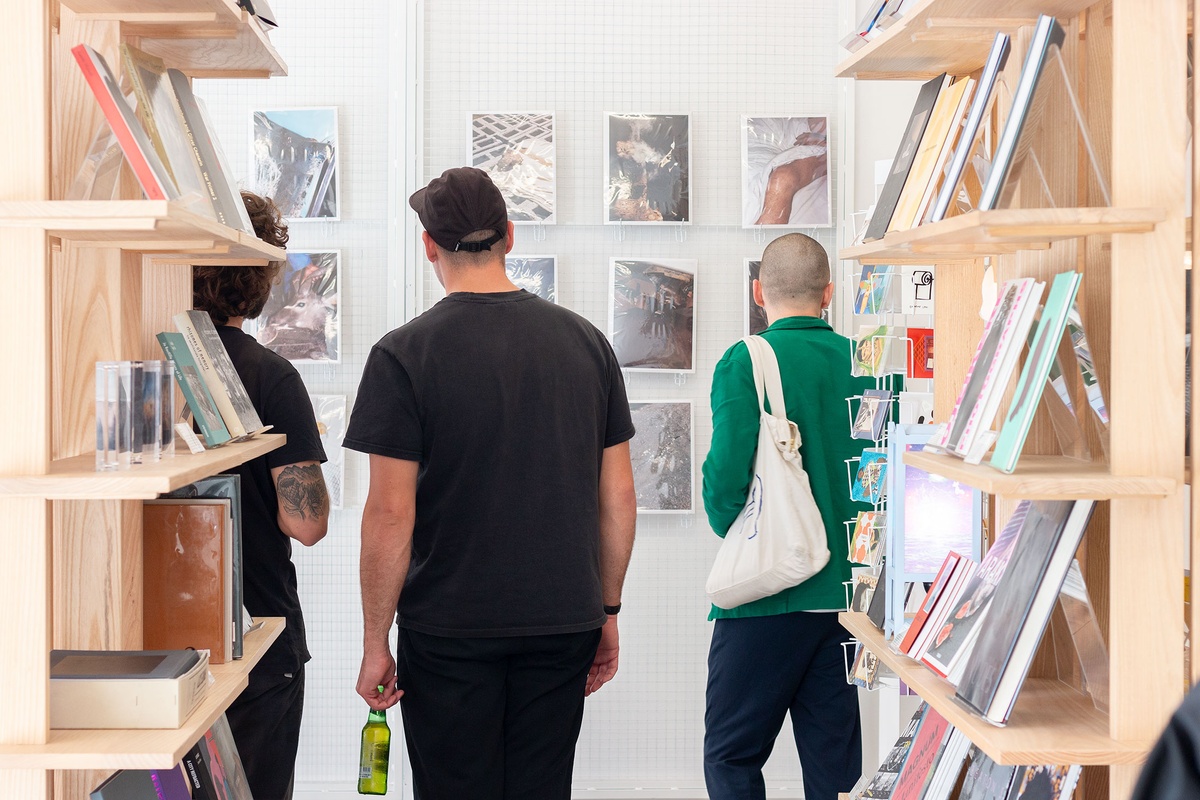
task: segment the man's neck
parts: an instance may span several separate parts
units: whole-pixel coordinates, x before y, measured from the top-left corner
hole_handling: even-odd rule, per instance
[[[444,289],[448,294],[460,292],[477,293],[497,293],[517,291],[518,287],[509,279],[503,268],[495,265],[486,266],[456,267],[444,267],[441,272]]]
[[[822,309],[818,307],[789,307],[777,308],[769,305],[763,308],[769,324],[773,324],[779,320],[792,317],[811,317],[820,318],[822,315]]]

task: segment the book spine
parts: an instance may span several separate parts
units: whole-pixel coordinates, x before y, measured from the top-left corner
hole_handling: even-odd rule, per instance
[[[188,782],[192,789],[193,800],[224,800],[217,792],[216,786],[205,759],[206,741],[202,738],[184,758],[184,766]]]
[[[174,364],[174,375],[176,382],[193,412],[193,417],[199,425],[207,446],[214,447],[230,440],[231,436],[223,424],[220,428],[214,428],[206,414],[196,412],[203,406],[203,400],[194,396],[192,384],[184,374],[184,365],[194,365],[186,346],[178,347],[172,334],[160,333],[157,338],[164,353]],[[210,394],[207,399],[215,406]],[[207,387],[201,386],[200,391],[207,391]]]
[[[117,139],[125,156],[148,199],[153,200],[168,200],[167,196],[139,143],[127,123],[115,101],[110,95],[107,86],[85,45],[77,45],[71,51],[102,111]]]
[[[215,154],[205,139],[205,129],[200,119],[198,110],[185,76],[175,70],[169,70],[168,74],[172,89],[172,94],[180,122],[198,167],[200,176],[209,197],[218,222],[227,226],[233,227],[233,219],[229,214],[228,205],[218,186],[215,174],[218,168]]]
[[[183,336],[189,352],[208,388],[224,422],[231,436],[236,439],[245,436],[247,432],[238,415],[232,402],[228,391],[212,363],[211,358],[201,339],[197,330],[186,313],[176,314],[173,320]]]

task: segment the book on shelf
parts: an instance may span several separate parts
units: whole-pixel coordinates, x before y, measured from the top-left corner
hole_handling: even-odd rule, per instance
[[[949,800],[959,786],[963,775],[966,758],[971,744],[965,733],[951,726],[950,732],[935,758],[934,764],[924,787],[920,800]]]
[[[860,399],[859,408],[852,427],[851,434],[852,438],[876,441],[882,439],[883,431],[890,416],[892,394],[891,390],[869,389],[863,391]]]
[[[224,664],[233,658],[233,557],[231,500],[192,498],[147,500],[143,504],[144,626],[143,641],[146,647],[167,650],[195,648],[209,650],[211,664]]]
[[[886,605],[885,601],[887,590],[887,566],[886,561],[879,572],[875,589],[872,594],[867,611],[868,618],[876,628],[882,630],[884,626]]]
[[[886,513],[881,511],[860,511],[855,521],[852,539],[852,548],[849,559],[853,563],[871,566],[876,566],[882,554],[882,536],[886,523]]]
[[[267,0],[238,0],[238,5],[243,8],[255,18],[271,29],[278,28],[277,18]]]
[[[990,462],[992,466],[1008,474],[1014,471],[1032,424],[1033,418],[1055,362],[1067,325],[1067,318],[1080,286],[1082,275],[1074,270],[1057,275],[1053,280],[1036,329],[1030,344],[1030,350],[996,442]]]
[[[1006,570],[1016,546],[1024,520],[1029,508],[1029,501],[1021,501],[981,561],[979,567],[964,588],[945,624],[949,629],[945,637],[928,649],[925,655],[926,663],[957,686],[956,667],[960,670],[972,647],[981,625],[985,620],[996,586]]]
[[[853,341],[852,373],[857,376],[881,377],[893,371],[892,356],[892,340],[897,337],[897,329],[889,325],[860,326],[859,334]]]
[[[973,745],[968,754],[969,763],[958,800],[1006,800],[1017,766],[996,764],[990,757]]]
[[[266,430],[261,421],[208,313],[204,311],[192,310],[176,314],[172,319],[183,336],[189,351],[200,372],[231,435],[236,439],[247,438]]]
[[[1015,771],[1006,800],[1068,800],[1072,797],[1081,772],[1080,765],[1030,765],[1018,767]]]
[[[182,334],[174,332],[160,332],[156,337],[166,357],[174,363],[175,378],[203,436],[205,447],[214,448],[229,442],[232,438],[196,362],[193,357]]]
[[[1066,35],[1055,18],[1047,15],[1041,15],[1036,24],[1012,100],[1010,110],[998,139],[989,173],[983,188],[979,204],[980,210],[990,210],[996,208],[1009,173],[1017,157],[1022,131],[1032,111],[1037,87],[1047,61],[1053,50],[1061,47]]]
[[[103,56],[86,44],[80,44],[70,50],[120,145],[123,153],[147,198],[151,200],[177,200],[179,193],[166,166],[159,157],[152,143],[126,99]]]
[[[851,487],[851,499],[858,502],[878,503],[882,498],[886,489],[887,456],[886,452],[880,449],[868,448],[863,451],[859,460],[859,466],[854,482]]]
[[[908,655],[930,614],[949,581],[958,562],[963,557],[952,551],[947,554],[931,585],[899,644],[899,650]]]
[[[854,800],[890,800],[898,778],[910,755],[917,731],[928,705],[923,703],[916,711],[875,773],[864,789]]]
[[[923,209],[929,204],[932,194],[932,187],[937,185],[937,176],[942,170],[955,142],[955,134],[965,113],[975,81],[969,77],[955,79],[941,90],[935,103],[888,227],[888,232],[907,230],[920,223]]]
[[[991,313],[959,394],[947,421],[930,440],[930,445],[964,457],[971,456],[977,440],[991,425],[1032,324],[1045,284],[1032,278],[1021,278],[1005,282],[1000,289],[998,299]]]
[[[935,104],[943,86],[951,79],[944,73],[928,81],[922,86],[892,164],[892,168],[882,188],[864,238],[865,242],[882,238],[887,231]]]
[[[1003,32],[997,33],[977,86],[956,147],[930,215],[931,223],[945,219],[959,193],[959,185],[968,169],[968,165],[975,148],[982,124],[993,104],[998,76],[1005,67],[1010,49],[1010,37]],[[979,202],[977,195],[973,201]],[[975,183],[980,184],[977,177]]]
[[[854,314],[876,314],[885,313],[888,309],[889,305],[888,301],[893,274],[896,268],[890,265],[870,264],[863,264],[861,271],[856,294],[854,309]]]
[[[50,705],[51,729],[176,729],[184,723],[207,693],[208,655],[192,650],[131,651],[52,650],[50,657]]]
[[[849,682],[853,685],[870,690],[877,688],[879,675],[880,663],[878,656],[859,642],[856,649]]]
[[[909,327],[906,334],[908,343],[906,378],[930,379],[934,377],[934,331],[930,328],[921,328]]]
[[[253,800],[243,766],[226,715],[222,714],[209,730],[185,755],[183,764],[193,792],[193,800]]]
[[[927,780],[930,778],[938,753],[948,738],[952,729],[948,721],[933,707],[926,705],[913,738],[909,755],[897,779],[891,796],[892,800],[921,800]]]
[[[850,611],[864,613],[868,610],[878,583],[878,576],[868,572],[855,575],[853,595],[849,607]]]
[[[1031,501],[1021,527],[1019,543],[996,587],[989,609],[987,623],[981,626],[972,650],[966,662],[956,696],[988,721],[998,725],[1006,723],[1047,625],[1095,504],[1092,500],[1071,501]]]
[[[193,800],[180,765],[173,768],[165,770],[119,770],[103,782],[89,794],[90,800]]]
[[[938,642],[943,640],[948,632],[946,621],[957,602],[965,585],[977,569],[979,565],[968,557],[960,557],[957,562],[947,584],[930,613],[909,655],[937,671],[926,659],[927,650]]]

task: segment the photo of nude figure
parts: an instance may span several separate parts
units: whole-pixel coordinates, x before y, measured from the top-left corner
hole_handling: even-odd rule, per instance
[[[745,116],[742,125],[743,199],[742,226],[747,228],[765,226],[803,228],[831,226],[831,182],[828,140],[828,119],[824,116],[756,117]]]

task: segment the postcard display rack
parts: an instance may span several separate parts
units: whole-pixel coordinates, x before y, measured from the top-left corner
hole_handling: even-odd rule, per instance
[[[94,368],[97,362],[162,358],[154,333],[173,329],[171,315],[191,307],[190,263],[243,264],[282,259],[283,251],[171,203],[144,200],[132,176],[124,176],[115,200],[71,201],[63,199],[103,118],[68,50],[87,42],[116,66],[120,41],[128,41],[192,77],[263,77],[286,74],[286,68],[257,23],[232,0],[177,0],[159,5],[127,0],[22,0],[11,4],[0,32],[0,66],[5,74],[23,76],[5,89],[6,107],[0,125],[7,156],[0,163],[0,242],[10,306],[0,325],[6,344],[0,359],[10,383],[0,403],[8,424],[0,454],[0,606],[6,610],[0,622],[0,797],[33,800],[86,798],[105,775],[119,768],[171,768],[247,685],[247,674],[284,627],[272,618],[246,638],[244,659],[215,667],[206,698],[180,729],[163,731],[80,731],[49,728],[49,650],[54,649],[139,649],[142,645],[142,502],[280,447],[284,437],[267,435],[195,455],[186,453],[117,471],[95,472]]]
[[[1038,14],[1055,15],[1065,32],[1061,59],[1054,57],[1036,114],[1042,124],[1029,128],[999,203],[842,249],[839,257],[865,264],[935,264],[938,287],[934,329],[940,331],[934,377],[935,423],[947,420],[980,339],[980,287],[989,268],[998,282],[1025,276],[1044,281],[1072,268],[1084,274],[1078,301],[1111,415],[1104,440],[1100,425],[1083,426],[1092,461],[1080,460],[1081,448],[1065,451],[1048,410],[1040,409],[1013,473],[943,454],[904,453],[904,463],[992,494],[997,531],[1021,499],[1095,499],[1100,501],[1077,556],[1101,635],[1085,641],[1107,644],[1107,669],[1075,679],[1100,691],[1107,677],[1107,706],[1070,686],[1070,675],[1083,656],[1056,646],[1090,620],[1086,605],[1061,604],[1061,624],[1051,625],[1006,727],[993,727],[955,702],[953,687],[922,665],[895,653],[886,638],[861,613],[844,614],[845,627],[998,764],[1084,764],[1084,781],[1076,797],[1127,799],[1150,747],[1179,701],[1184,687],[1182,553],[1177,521],[1182,517],[1184,293],[1179,269],[1184,249],[1185,75],[1189,3],[1184,0],[1007,0],[916,0],[901,19],[838,66],[839,78],[928,80],[940,74],[967,75],[982,69],[997,30],[1010,34],[1012,46],[992,120],[992,135],[1006,116]],[[1077,409],[1089,405],[1077,385]]]

